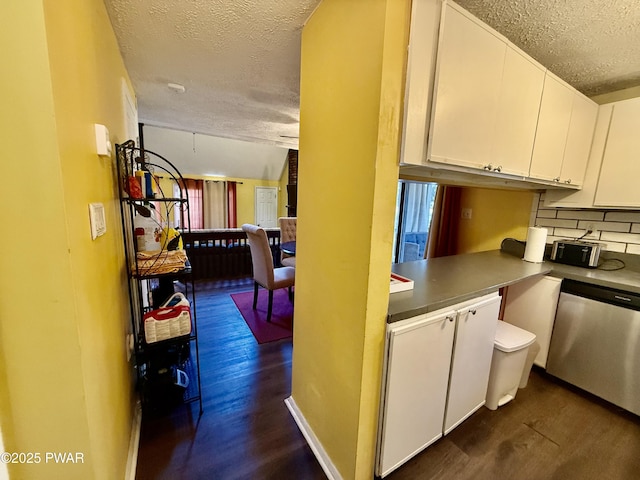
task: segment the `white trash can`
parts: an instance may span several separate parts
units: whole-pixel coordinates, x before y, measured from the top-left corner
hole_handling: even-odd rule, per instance
[[[499,320],[496,332],[485,406],[490,409],[494,410],[515,398],[518,389],[523,379],[529,348],[534,343],[536,336],[532,333],[510,324]]]
[[[528,352],[527,357],[522,375],[519,386],[520,389],[524,388],[527,386],[531,370],[535,359],[541,348],[539,343],[536,339],[528,348]]]

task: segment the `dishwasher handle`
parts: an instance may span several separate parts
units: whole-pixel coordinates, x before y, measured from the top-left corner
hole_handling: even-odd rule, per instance
[[[561,293],[567,293],[609,304],[614,305],[633,310],[640,311],[640,294],[632,292],[616,289],[609,287],[571,280],[564,278],[561,288]]]

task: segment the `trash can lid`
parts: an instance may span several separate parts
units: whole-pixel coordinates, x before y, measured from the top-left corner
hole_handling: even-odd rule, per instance
[[[535,334],[522,329],[514,325],[502,321],[498,321],[495,338],[494,347],[504,352],[512,352],[527,347],[533,343],[536,338]]]

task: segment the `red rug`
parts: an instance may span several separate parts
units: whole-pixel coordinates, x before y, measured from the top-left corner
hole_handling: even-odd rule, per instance
[[[283,289],[275,290],[274,293],[271,322],[267,322],[268,291],[260,287],[256,311],[252,309],[253,297],[253,291],[232,294],[231,296],[242,316],[259,344],[266,343],[286,338],[292,337],[293,333],[293,306],[288,297],[288,289]]]

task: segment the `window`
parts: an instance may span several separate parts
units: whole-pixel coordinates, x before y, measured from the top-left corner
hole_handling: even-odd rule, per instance
[[[396,204],[396,215],[394,233],[394,262],[399,263],[422,259],[427,245],[430,225],[432,219],[437,187],[437,183],[424,183],[399,180]]]

